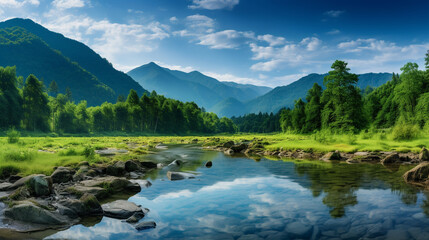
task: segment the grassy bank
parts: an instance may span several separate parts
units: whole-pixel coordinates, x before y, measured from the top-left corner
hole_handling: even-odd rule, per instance
[[[114,160],[126,160],[131,158],[138,159],[148,152],[158,143],[190,143],[196,140],[206,146],[218,145],[228,141],[241,142],[256,139],[262,143],[267,150],[292,150],[301,149],[305,151],[326,152],[337,150],[344,152],[367,151],[383,151],[418,152],[424,146],[429,148],[429,136],[421,136],[409,141],[395,141],[389,135],[381,134],[364,134],[352,135],[348,134],[336,135],[319,133],[310,135],[288,134],[239,134],[227,136],[144,136],[112,137],[108,136],[100,137],[78,137],[74,136],[66,137],[20,137],[18,143],[8,143],[7,137],[0,137],[0,176],[8,173],[26,175],[34,173],[50,174],[55,166],[73,165],[85,160],[91,163],[104,162]],[[94,149],[115,148],[128,150],[129,154],[118,155],[113,158],[101,157],[93,153]]]

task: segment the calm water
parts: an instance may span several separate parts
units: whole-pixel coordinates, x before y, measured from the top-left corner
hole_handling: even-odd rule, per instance
[[[142,221],[154,220],[157,224],[157,228],[138,232],[130,224],[106,217],[83,224],[76,225],[68,229],[51,235],[46,239],[169,239],[292,239],[296,238],[309,239],[331,239],[335,237],[346,239],[368,238],[385,239],[429,239],[429,203],[425,194],[403,183],[401,176],[407,167],[388,169],[380,165],[355,165],[322,163],[318,161],[276,161],[264,159],[256,160],[243,157],[229,157],[217,152],[203,151],[197,147],[189,146],[171,146],[169,149],[148,157],[152,161],[169,162],[175,159],[187,161],[182,170],[197,172],[198,178],[172,182],[167,179],[165,169],[154,173],[148,178],[154,184],[149,188],[145,189],[128,200],[150,209],[149,213]],[[213,168],[204,168],[204,162],[209,160],[213,161]]]

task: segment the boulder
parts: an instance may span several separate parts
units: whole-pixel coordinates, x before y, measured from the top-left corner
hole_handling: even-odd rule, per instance
[[[104,211],[104,215],[110,217],[120,219],[125,219],[129,218],[135,214],[136,213],[137,213],[144,216],[143,210],[135,204],[135,203],[124,200],[116,200],[116,201],[105,204],[102,205],[103,211]]]
[[[41,176],[45,177],[45,175],[41,174],[32,174],[34,175],[30,175],[22,178],[18,180],[11,185],[5,189],[3,190],[13,190],[18,188],[24,185],[27,181],[36,176]]]
[[[172,181],[177,180],[181,180],[186,179],[195,178],[195,175],[190,173],[179,172],[175,172],[169,171],[167,173],[167,177]]]
[[[109,175],[116,176],[120,176],[124,175],[125,171],[125,163],[122,161],[118,161],[113,164],[108,166],[106,170],[106,173]]]
[[[138,161],[130,160],[129,160],[125,162],[125,169],[127,172],[131,172],[140,170],[140,165]]]
[[[213,164],[212,165],[212,161],[209,161],[205,163],[205,167],[210,168],[211,168]]]
[[[79,216],[85,216],[85,208],[83,202],[77,199],[64,199],[58,202],[58,208],[61,214],[66,215],[71,215],[75,214]]]
[[[381,159],[381,163],[384,165],[386,164],[390,164],[399,163],[400,162],[400,158],[398,154],[397,153],[393,153],[386,156],[382,161]]]
[[[335,152],[330,152],[324,155],[320,160],[328,161],[331,160],[341,160],[342,158],[340,153],[337,149]]]
[[[149,168],[149,169],[153,168],[157,168],[157,164],[152,162],[139,162],[141,166],[141,167],[145,168]]]
[[[229,141],[225,143],[222,145],[222,147],[227,148],[231,148],[234,144],[234,142],[233,141]]]
[[[26,182],[28,186],[30,193],[35,196],[43,196],[50,195],[52,192],[52,179],[43,175],[37,175],[39,176],[34,176],[31,178]]]
[[[429,151],[424,147],[423,147],[420,152],[418,157],[420,161],[429,161]]]
[[[2,182],[4,183],[0,183],[0,191],[5,191],[9,189],[10,189],[13,184],[9,182]]]
[[[59,213],[47,210],[38,206],[32,202],[28,201],[23,201],[4,211],[5,216],[15,220],[32,223],[48,225],[65,225],[69,224],[69,219],[65,217],[60,215]]]
[[[412,169],[406,172],[403,176],[404,180],[408,183],[412,183],[421,185],[427,181],[429,176],[429,162],[425,162],[421,163]]]
[[[234,153],[235,152],[231,149],[228,149],[224,151],[224,154],[229,155],[233,155]]]
[[[91,194],[95,196],[99,199],[102,199],[108,196],[108,192],[106,189],[99,187],[90,187],[79,185],[74,185],[74,186],[67,188],[66,191],[70,193],[74,194],[78,196],[82,196],[86,194]]]
[[[78,200],[81,201],[84,209],[83,216],[94,215],[103,215],[103,210],[99,202],[95,196],[91,194],[86,193]]]
[[[58,167],[52,174],[51,176],[53,184],[54,183],[59,183],[68,182],[72,180],[75,172],[69,168],[63,167]]]
[[[135,229],[140,230],[138,231],[152,228],[156,228],[156,223],[153,221],[150,221],[146,222],[142,222],[136,225],[135,224]]]
[[[242,144],[236,145],[231,146],[230,149],[232,149],[235,153],[239,153],[244,150],[247,149],[247,145],[243,143]]]
[[[126,222],[131,223],[135,223],[137,222],[145,216],[144,211],[143,213],[141,212],[135,212],[132,216],[127,219],[126,218]]]
[[[81,184],[86,187],[101,187],[105,188],[114,193],[120,192],[124,191],[139,192],[141,191],[141,187],[138,183],[132,182],[124,178],[123,178],[108,176],[109,177],[105,177],[95,178],[96,179],[82,181]]]
[[[312,226],[308,224],[306,224],[299,222],[291,222],[293,223],[289,223],[286,227],[286,231],[290,234],[294,235],[297,237],[303,238],[307,237],[311,234]]]

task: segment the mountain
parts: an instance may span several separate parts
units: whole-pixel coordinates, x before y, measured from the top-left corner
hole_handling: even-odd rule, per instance
[[[129,76],[122,72],[115,69],[109,62],[83,43],[65,37],[61,34],[53,32],[36,23],[29,19],[24,19],[16,18],[0,23],[0,28],[20,27],[40,38],[49,48],[57,50],[70,61],[79,65],[83,69],[90,73],[107,86],[114,91],[114,96],[111,100],[108,96],[104,99],[100,99],[100,102],[116,100],[117,95],[122,95],[127,96],[130,90],[133,89],[140,95],[144,93],[145,89]],[[43,77],[45,80],[45,84],[49,84],[52,79],[48,79],[44,76],[36,76],[40,78]],[[18,72],[20,72],[20,66],[17,65]],[[51,68],[52,72],[55,68]],[[45,67],[49,67],[46,64]],[[73,88],[72,91],[74,93]]]
[[[231,104],[227,105],[223,108],[219,108],[216,110],[222,112],[235,113],[235,114],[225,116],[237,116],[249,113],[270,112],[277,113],[282,107],[293,107],[294,101],[300,98],[305,99],[308,90],[316,83],[323,87],[323,78],[328,74],[310,74],[286,86],[277,87],[269,92],[250,101],[244,103],[245,107],[240,104]],[[377,87],[392,79],[392,74],[388,73],[367,73],[359,75],[359,80],[357,86],[364,90],[368,86]]]
[[[100,99],[114,100],[114,91],[108,86],[100,82],[95,76],[84,69],[77,64],[72,62],[59,52],[51,48],[41,39],[37,36],[20,27],[12,27],[10,28],[0,28],[0,66],[17,66],[17,74],[26,77],[30,74],[36,75],[39,79],[44,81],[45,84],[49,84],[52,80],[56,81],[61,91],[63,91],[69,86],[73,94],[72,97],[76,100],[85,99],[90,104],[101,104]]]
[[[228,98],[218,103],[214,106],[209,109],[210,112],[214,112],[218,114],[220,116],[225,116],[230,117],[235,115],[236,117],[236,112],[242,110],[240,109],[245,109],[245,104],[241,102],[234,98]]]
[[[272,90],[272,88],[264,86],[257,86],[249,84],[240,84],[233,82],[221,82],[226,85],[237,88],[242,89],[247,92],[248,92],[254,96],[260,96],[265,94]],[[254,98],[253,96],[252,100]]]
[[[248,101],[258,96],[267,91],[268,87],[262,87],[251,85],[234,84],[221,82],[213,78],[196,71],[188,73],[161,67],[152,62],[148,64],[143,65],[128,72],[128,74],[149,90],[154,90],[160,94],[183,101],[193,101],[199,105],[211,110],[213,106],[227,99],[233,98],[240,102]],[[221,112],[213,111],[218,114]]]

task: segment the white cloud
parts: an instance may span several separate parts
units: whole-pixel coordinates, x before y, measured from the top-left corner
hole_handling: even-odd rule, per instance
[[[286,42],[285,38],[281,37],[277,37],[270,34],[267,34],[263,35],[259,35],[257,38],[258,40],[267,42],[270,46],[276,46],[281,45],[286,43]]]
[[[323,14],[330,17],[336,18],[345,13],[345,11],[337,10],[329,10],[331,11],[327,11]]]
[[[342,32],[341,31],[337,29],[332,29],[331,31],[327,32],[327,34],[332,35],[338,34]]]
[[[186,17],[186,23],[188,27],[195,28],[210,28],[214,27],[214,23],[215,23],[213,19],[204,15],[196,14],[195,15],[191,15]]]
[[[162,67],[167,68],[172,70],[176,70],[189,73],[190,72],[195,71],[196,69],[190,66],[185,66],[175,65],[171,65],[163,63],[164,62],[155,61],[156,64]]]
[[[257,79],[245,77],[239,77],[232,74],[226,73],[222,74],[211,72],[203,72],[203,74],[214,78],[220,81],[227,82],[234,82],[244,84],[251,84],[256,85],[263,86],[265,85],[263,81]]]
[[[306,45],[307,50],[309,51],[313,51],[317,49],[321,45],[322,41],[319,39],[315,37],[306,37],[308,38],[304,38],[301,42],[301,44]]]
[[[0,0],[0,7],[18,8],[22,7],[27,4],[35,6],[37,6],[40,4],[39,0],[25,0],[21,1],[15,0]]]
[[[174,16],[172,17],[168,20],[172,23],[177,23],[178,22],[178,18]]]
[[[246,42],[249,38],[253,38],[254,34],[251,32],[241,32],[233,30],[225,30],[220,32],[210,33],[199,37],[199,43],[197,44],[208,46],[213,49],[229,49],[238,48],[242,43]]]
[[[291,84],[291,83],[296,81],[303,77],[308,75],[308,73],[299,73],[297,74],[292,74],[281,76],[274,77],[275,82],[276,86],[283,86]]]
[[[84,1],[82,0],[54,0],[51,4],[57,8],[62,9],[77,8],[84,7],[85,5]]]
[[[205,9],[212,10],[225,9],[232,10],[235,5],[239,4],[239,0],[193,0],[193,4],[189,6],[189,8],[194,9]]]

